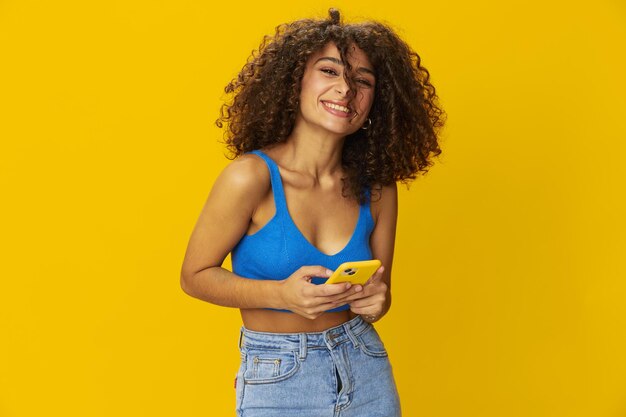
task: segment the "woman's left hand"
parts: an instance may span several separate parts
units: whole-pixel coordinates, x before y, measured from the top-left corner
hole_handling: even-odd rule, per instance
[[[364,286],[361,291],[343,299],[337,301],[338,305],[349,304],[352,312],[360,315],[367,321],[374,321],[381,317],[385,311],[385,307],[387,299],[388,290],[388,286],[382,279],[384,268],[382,265],[372,276]]]

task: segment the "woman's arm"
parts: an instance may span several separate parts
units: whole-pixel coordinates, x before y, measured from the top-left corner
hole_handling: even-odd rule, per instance
[[[375,222],[375,227],[370,238],[370,242],[373,258],[381,260],[382,266],[363,287],[363,291],[355,295],[348,297],[344,300],[350,303],[351,311],[362,316],[366,321],[375,322],[384,316],[391,307],[391,276],[395,239],[398,207],[397,200],[397,187],[395,183],[389,186],[383,187],[380,199],[371,203],[372,211]]]
[[[395,243],[396,230],[398,210],[398,200],[396,183],[389,186],[383,187],[382,192],[381,199],[373,203],[375,209],[376,219],[375,217],[376,225],[370,239],[370,243],[374,259],[379,259],[384,267],[384,271],[382,275],[382,280],[387,286],[387,297],[381,317],[388,311],[391,305],[391,276]]]
[[[277,283],[268,281],[255,281],[244,279],[221,267],[226,256],[246,232],[255,209],[270,189],[270,180],[267,168],[253,158],[243,156],[237,159],[227,166],[217,178],[200,214],[190,238],[181,271],[181,288],[191,296],[215,304],[231,307],[251,308],[262,307],[277,307],[276,292],[271,288]]]
[[[239,158],[228,165],[218,177],[207,199],[190,238],[182,267],[180,280],[182,289],[191,296],[217,305],[241,308],[267,308],[288,309],[308,318],[315,318],[326,310],[336,306],[333,302],[339,297],[352,293],[346,285],[319,286],[310,283],[309,279],[314,276],[330,276],[328,270],[321,266],[304,266],[284,281],[256,280],[241,277],[221,267],[225,258],[246,232],[255,211],[262,200],[271,190],[270,176],[264,162],[253,156],[248,155]]]

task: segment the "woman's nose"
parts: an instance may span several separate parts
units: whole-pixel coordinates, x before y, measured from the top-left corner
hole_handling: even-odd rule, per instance
[[[338,82],[336,86],[336,91],[341,94],[346,96],[350,94],[351,90],[349,85],[345,79],[341,78],[342,79],[338,79]]]

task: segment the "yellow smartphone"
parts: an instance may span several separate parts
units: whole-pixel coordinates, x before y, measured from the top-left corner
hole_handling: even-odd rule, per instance
[[[368,260],[366,261],[361,261],[347,262],[340,265],[327,280],[325,284],[334,284],[346,282],[363,285],[365,284],[381,265],[381,260]]]

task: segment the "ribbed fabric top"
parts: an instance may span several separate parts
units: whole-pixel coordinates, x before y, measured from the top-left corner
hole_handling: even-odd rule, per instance
[[[349,241],[341,251],[332,255],[325,254],[307,240],[295,224],[289,213],[278,166],[269,156],[258,150],[249,152],[259,156],[264,160],[269,169],[276,210],[275,215],[259,230],[251,235],[245,235],[232,250],[231,255],[233,272],[242,277],[261,280],[284,280],[303,265],[321,265],[334,271],[343,262],[373,259],[369,242],[374,223],[371,213],[368,191],[368,201],[360,206],[359,217],[354,231]],[[312,284],[323,284],[326,278],[312,278]],[[331,312],[348,310],[350,306],[346,305],[327,311]]]

